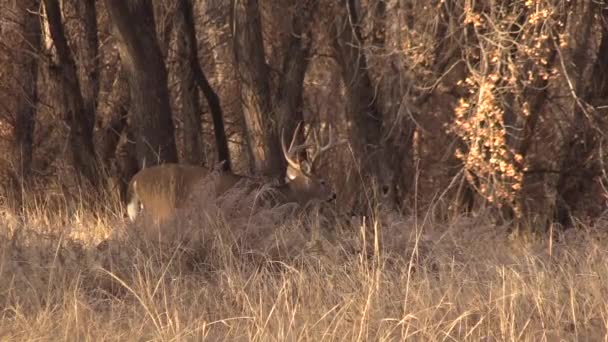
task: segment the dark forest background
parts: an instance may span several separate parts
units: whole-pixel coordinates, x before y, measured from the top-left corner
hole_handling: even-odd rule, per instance
[[[213,167],[225,159],[224,168],[239,174],[281,176],[285,165],[280,149],[280,130],[292,133],[300,120],[312,129],[327,130],[346,142],[325,155],[317,173],[329,179],[338,192],[338,205],[346,211],[359,211],[378,206],[407,214],[429,210],[438,218],[486,209],[498,219],[532,220],[541,229],[554,222],[569,226],[576,220],[591,220],[603,214],[608,193],[606,187],[608,84],[608,4],[604,1],[579,0],[505,1],[449,0],[286,0],[282,1],[152,0],[0,0],[0,165],[2,201],[18,208],[30,198],[56,193],[92,200],[108,195],[123,199],[129,178],[142,167],[171,161]]]

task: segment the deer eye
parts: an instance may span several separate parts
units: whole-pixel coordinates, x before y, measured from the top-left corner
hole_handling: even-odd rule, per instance
[[[320,179],[319,182],[322,186],[325,186],[326,185],[326,181],[322,179]]]
[[[390,189],[391,188],[387,185],[383,185],[382,188],[383,195],[387,195]]]

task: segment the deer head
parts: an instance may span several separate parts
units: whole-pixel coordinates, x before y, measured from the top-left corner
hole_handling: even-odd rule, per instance
[[[313,142],[305,142],[300,145],[294,146],[301,126],[301,121],[294,131],[289,148],[286,149],[283,129],[281,133],[281,145],[284,156],[287,163],[286,176],[287,197],[292,201],[304,204],[314,200],[323,201],[330,201],[336,199],[336,195],[331,186],[322,178],[313,173],[316,168],[320,155],[336,145],[333,141],[333,137],[331,133],[331,126],[329,129],[328,140],[325,146],[321,144],[316,130],[312,131]],[[299,152],[309,147],[313,147],[313,151],[308,160],[300,160],[298,157]]]

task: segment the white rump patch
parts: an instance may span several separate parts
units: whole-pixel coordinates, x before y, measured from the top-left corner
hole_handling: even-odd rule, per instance
[[[135,221],[135,220],[138,215],[141,208],[140,207],[137,200],[132,200],[128,203],[127,207],[127,211],[129,218],[132,222]]]

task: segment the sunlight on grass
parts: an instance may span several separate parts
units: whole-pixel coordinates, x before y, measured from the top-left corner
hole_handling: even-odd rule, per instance
[[[393,213],[377,213],[376,219],[344,218],[332,212],[314,211],[296,215],[281,208],[269,208],[245,219],[218,213],[192,217],[210,204],[184,214],[184,220],[173,222],[175,230],[189,225],[188,232],[198,231],[197,239],[165,241],[144,238],[136,232],[147,227],[127,226],[121,217],[119,205],[95,213],[87,206],[66,204],[61,210],[49,211],[39,204],[18,215],[3,209],[2,238],[0,242],[0,299],[3,310],[0,331],[3,340],[237,340],[245,341],[292,340],[320,341],[327,340],[367,341],[411,339],[429,341],[441,340],[596,341],[608,339],[608,255],[606,235],[591,227],[576,227],[558,235],[551,245],[546,239],[527,240],[509,238],[505,227],[497,227],[483,217],[473,218],[462,217],[443,224],[400,216]],[[127,233],[96,249],[96,244],[116,229],[124,229]],[[235,206],[234,198],[225,202]]]

